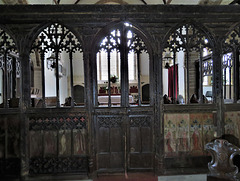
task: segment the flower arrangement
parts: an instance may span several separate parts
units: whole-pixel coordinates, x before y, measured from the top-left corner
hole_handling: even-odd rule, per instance
[[[111,75],[110,78],[110,82],[115,83],[117,82],[118,78],[116,75]]]

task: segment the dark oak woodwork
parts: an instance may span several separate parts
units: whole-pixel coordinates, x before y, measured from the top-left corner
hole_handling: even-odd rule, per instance
[[[19,6],[0,6],[0,26],[14,41],[19,54],[19,60],[21,64],[21,91],[19,107],[9,108],[6,99],[4,105],[0,110],[0,139],[3,146],[0,150],[4,154],[0,159],[0,173],[14,174],[24,179],[32,175],[37,176],[47,174],[51,175],[58,174],[81,174],[86,175],[90,173],[101,172],[110,173],[145,170],[157,172],[155,174],[174,173],[167,171],[175,169],[175,173],[182,173],[185,167],[193,172],[191,168],[206,167],[205,163],[209,158],[205,155],[197,156],[193,155],[189,156],[189,152],[180,152],[173,156],[165,156],[165,149],[166,145],[164,115],[200,114],[209,113],[213,115],[213,121],[212,125],[216,130],[217,137],[224,133],[224,118],[226,112],[240,111],[239,104],[235,103],[227,105],[223,105],[222,92],[222,69],[221,56],[224,51],[222,46],[227,34],[240,22],[240,10],[238,6],[151,6],[141,5],[135,6],[95,5],[91,6],[87,5],[75,6],[71,5],[59,6],[28,6],[23,5]],[[84,103],[84,107],[34,108],[30,106],[31,100],[30,96],[31,88],[29,53],[36,38],[48,25],[56,25],[55,22],[71,29],[71,31],[81,43],[84,61]],[[98,42],[109,33],[109,30],[114,29],[125,22],[134,24],[134,30],[138,33],[148,49],[150,60],[150,73],[149,96],[150,106],[128,107],[128,74],[124,64],[122,64],[122,101],[120,107],[97,107],[97,100],[98,91],[97,87],[96,56],[99,46]],[[201,33],[207,34],[211,42],[213,66],[213,104],[163,105],[162,87],[163,83],[162,76],[162,56],[167,41],[174,31],[183,25],[193,25],[201,29]],[[7,157],[8,149],[13,150],[7,146],[14,137],[19,139],[19,147],[20,153],[12,158]],[[85,135],[83,142],[86,146],[84,152],[76,153],[75,148],[76,142],[75,135]],[[47,141],[48,137],[53,137],[52,143],[55,147],[49,151]],[[63,152],[61,142],[66,138],[68,149]],[[39,150],[35,149],[30,139],[38,138],[37,142]],[[9,133],[16,131],[16,134],[8,135],[8,126],[12,124],[13,129]],[[59,47],[55,47],[54,51],[58,54]],[[127,60],[125,51],[122,59]],[[240,90],[234,89],[235,94]],[[236,79],[236,86],[240,81]],[[240,72],[236,69],[235,74]]]

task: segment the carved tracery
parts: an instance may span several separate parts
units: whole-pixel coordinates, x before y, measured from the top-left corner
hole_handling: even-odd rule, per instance
[[[2,83],[1,87],[2,87],[3,92],[1,96],[2,97],[1,106],[2,107],[9,107],[9,103],[8,101],[13,98],[16,98],[16,80],[17,76],[19,79],[20,75],[20,63],[18,57],[16,46],[15,42],[14,41],[9,34],[4,31],[5,30],[0,29],[0,69],[2,73],[1,81]],[[18,107],[17,103],[14,107]]]
[[[236,101],[240,98],[239,89],[239,84],[240,86],[239,79],[239,58],[240,38],[240,25],[239,25],[232,31],[231,31],[223,42],[223,55],[222,59],[223,83],[223,98],[224,98],[226,102],[238,102]]]
[[[199,91],[194,93],[198,95],[199,101],[201,104],[203,101],[203,85],[202,87],[203,80],[203,76],[208,75],[206,74],[212,73],[212,61],[210,62],[204,62],[203,59],[203,54],[204,50],[210,52],[211,52],[212,46],[206,33],[205,33],[193,25],[191,24],[186,24],[178,28],[172,33],[170,35],[164,47],[164,51],[167,52],[171,53],[171,57],[170,57],[173,61],[171,63],[174,68],[174,69],[173,73],[176,74],[175,68],[177,68],[176,65],[178,64],[177,59],[177,53],[181,51],[184,52],[184,65],[186,68],[186,89],[186,102],[189,103],[190,99],[189,81],[191,80],[189,78],[190,74],[189,69],[190,61],[194,61],[189,59],[191,59],[190,53],[194,52],[195,54],[198,53],[199,61],[199,70],[195,70],[200,73],[198,74],[200,75],[199,80]],[[179,94],[176,87],[173,88],[174,94],[173,92],[172,102],[176,104]],[[176,86],[176,81],[178,81],[174,79],[174,81],[173,85]],[[176,78],[176,75],[172,76]]]
[[[59,59],[60,61],[59,55],[64,51],[69,55],[70,73],[70,78],[71,94],[70,94],[73,99],[71,99],[71,106],[74,106],[73,83],[73,53],[78,52],[82,52],[82,47],[76,36],[66,27],[58,23],[54,23],[44,29],[38,36],[32,46],[32,51],[36,51],[37,50],[40,55],[41,59],[42,82],[42,93],[43,107],[45,107],[45,82],[44,69],[45,63],[44,61],[46,57],[45,53],[50,52],[52,52],[55,59],[56,59],[53,65],[56,70],[56,93],[57,101],[56,106],[60,108],[60,103],[59,99],[60,95],[59,88],[59,82],[60,74],[59,74],[61,66],[59,68]]]
[[[137,71],[137,75],[136,75],[138,83],[137,88],[138,86],[138,95],[137,97],[138,101],[138,105],[141,105],[141,93],[140,89],[141,85],[140,76],[140,54],[144,52],[148,53],[147,52],[147,48],[144,42],[140,36],[136,33],[135,34],[134,29],[132,25],[128,23],[124,23],[121,27],[112,31],[106,36],[103,39],[98,48],[98,53],[105,52],[107,53],[108,70],[108,74],[107,87],[111,87],[111,53],[116,52],[117,54],[120,58],[120,64],[124,64],[126,68],[127,65],[128,67],[128,57],[129,53],[133,52],[136,56]],[[110,88],[107,92],[108,96],[108,107],[112,106],[111,97],[112,92]],[[127,77],[127,75],[120,75],[119,79],[123,82],[122,77]],[[121,87],[121,92],[122,90],[126,92],[128,88],[128,86],[126,86],[126,88]],[[125,83],[120,83],[121,86]],[[127,80],[125,79],[125,81],[129,81]],[[127,96],[128,94],[124,95]]]

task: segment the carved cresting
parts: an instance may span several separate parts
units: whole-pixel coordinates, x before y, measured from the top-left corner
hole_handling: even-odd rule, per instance
[[[98,121],[99,128],[120,128],[122,124],[122,118],[120,117],[100,117],[99,116]]]
[[[149,127],[147,128],[151,127],[151,118],[149,117],[131,117],[130,122],[130,127]]]
[[[220,178],[231,179],[235,179],[238,172],[238,167],[234,165],[233,164],[233,159],[235,155],[240,154],[240,149],[234,145],[230,143],[226,140],[222,139],[217,139],[213,142],[209,142],[211,143],[206,144],[205,149],[211,153],[212,157],[212,161],[208,163],[208,166],[210,173],[207,175]]]

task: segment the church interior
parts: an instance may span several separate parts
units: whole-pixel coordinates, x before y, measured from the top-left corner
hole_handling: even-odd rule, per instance
[[[2,0],[0,6],[0,179],[9,180],[68,180],[93,179],[103,175],[119,175],[126,179],[138,180],[132,175],[139,174],[143,181],[145,173],[154,179],[166,176],[201,174],[207,174],[212,155],[206,149],[206,145],[217,138],[223,138],[240,148],[240,0]]]

